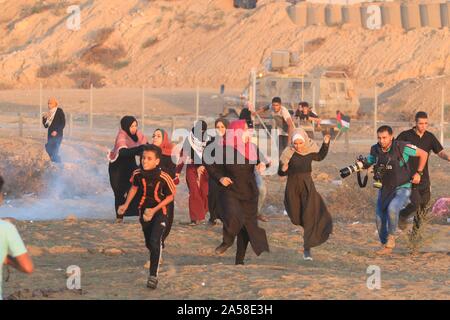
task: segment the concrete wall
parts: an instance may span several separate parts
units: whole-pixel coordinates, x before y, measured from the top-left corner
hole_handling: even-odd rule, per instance
[[[386,2],[374,2],[370,3],[364,2],[351,5],[331,4],[318,4],[307,2],[303,2],[292,5],[287,8],[287,12],[293,23],[303,27],[310,25],[323,25],[334,26],[342,24],[348,24],[356,27],[369,28],[374,28],[374,21],[381,21],[381,26],[389,25],[407,30],[417,29],[422,27],[441,28],[450,28],[450,1],[436,0],[436,2],[429,3],[425,3],[418,1],[410,1],[406,3],[402,3],[398,1]],[[380,17],[373,14],[367,11],[368,6],[377,6],[381,9],[373,12],[380,12]]]

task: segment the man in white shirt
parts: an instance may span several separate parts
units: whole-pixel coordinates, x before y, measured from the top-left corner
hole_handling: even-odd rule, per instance
[[[278,141],[279,157],[283,151],[288,145],[295,127],[294,123],[290,114],[288,110],[282,104],[280,97],[274,97],[272,100],[272,104],[265,107],[255,112],[255,114],[259,114],[270,110],[275,121],[276,128],[280,129],[279,130]]]

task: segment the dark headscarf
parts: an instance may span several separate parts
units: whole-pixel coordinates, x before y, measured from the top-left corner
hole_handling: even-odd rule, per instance
[[[121,120],[120,122],[122,130],[124,130],[132,140],[136,142],[138,141],[138,137],[137,134],[133,135],[131,134],[130,129],[131,125],[135,122],[137,122],[136,118],[132,116],[124,116]]]
[[[192,127],[192,132],[195,138],[200,141],[204,142],[206,140],[206,136],[207,124],[206,122],[202,120],[197,120],[199,121],[196,121],[193,128]]]
[[[240,121],[241,120],[245,120],[249,129],[251,129],[255,126],[253,126],[253,121],[252,119],[250,110],[247,108],[243,108],[239,116]]]

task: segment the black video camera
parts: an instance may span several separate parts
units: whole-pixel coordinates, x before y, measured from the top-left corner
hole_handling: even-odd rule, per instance
[[[353,173],[358,172],[369,167],[370,167],[367,158],[360,155],[357,159],[355,163],[355,164],[349,166],[344,168],[340,169],[340,174],[341,178],[345,178],[349,176]]]

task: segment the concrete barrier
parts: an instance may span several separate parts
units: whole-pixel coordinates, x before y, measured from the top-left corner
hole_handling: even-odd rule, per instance
[[[325,15],[326,23],[328,26],[332,26],[341,25],[343,21],[342,16],[342,7],[339,5],[327,5],[325,9]]]
[[[326,25],[325,7],[327,7],[324,5],[312,5],[308,7],[308,25]]]
[[[401,5],[402,21],[402,25],[405,30],[409,30],[419,28],[421,27],[421,20],[420,9],[419,4],[415,3],[409,4],[411,3],[404,3]]]
[[[335,26],[345,23],[357,27],[362,27],[371,29],[375,29],[379,26],[383,26],[388,25],[409,30],[424,27],[439,28],[450,27],[450,1],[442,2],[442,0],[436,0],[436,3],[422,3],[418,1],[412,1],[408,3],[400,2],[385,2],[361,3],[343,6],[335,4],[313,4],[306,2],[298,3],[287,7],[287,12],[291,20],[297,25],[304,27],[310,25],[322,25]],[[377,7],[368,12],[367,8],[371,6],[376,6],[380,8],[379,12]]]
[[[450,28],[450,1],[447,1],[447,3],[443,3],[440,5],[441,19],[441,23],[442,27],[446,27]]]
[[[293,23],[297,25],[302,27],[306,27],[308,22],[307,17],[307,12],[308,7],[306,3],[299,3],[295,5],[288,6],[287,11],[289,16]]]
[[[401,12],[400,3],[385,3],[381,5],[381,10],[383,25],[389,25],[395,27],[402,28],[402,17]]]
[[[441,4],[437,3],[431,3],[426,5],[421,3],[420,7],[421,11],[421,26],[424,27],[440,28],[442,27],[441,16]]]
[[[363,26],[361,14],[361,10],[360,5],[350,5],[352,6],[347,6],[343,7],[343,13],[344,23],[357,27],[361,27]]]

